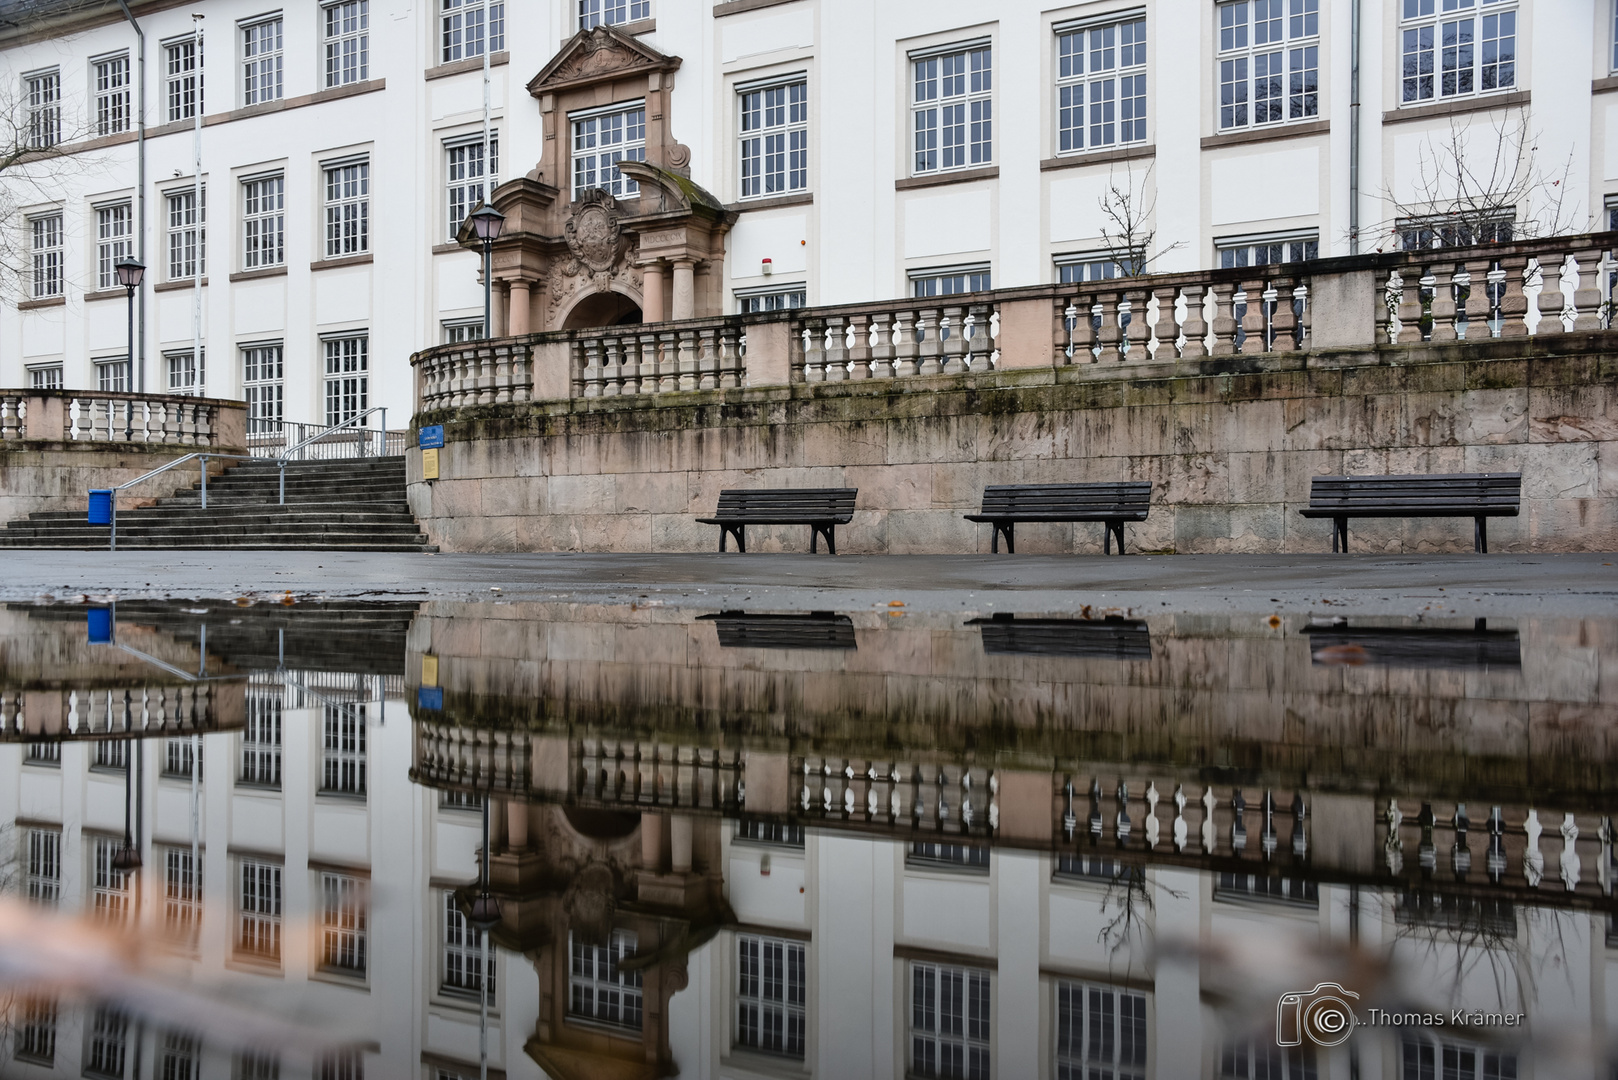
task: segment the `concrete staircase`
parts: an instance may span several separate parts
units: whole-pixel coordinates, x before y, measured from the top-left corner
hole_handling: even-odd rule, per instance
[[[208,508],[202,509],[200,483],[147,507],[118,510],[118,549],[173,549],[433,551],[409,510],[406,497],[405,463],[402,457],[288,463],[286,467],[286,503],[278,505],[279,466],[269,459],[245,462],[208,481]],[[87,524],[85,510],[37,512],[0,530],[0,548],[105,549],[110,535],[108,526]]]

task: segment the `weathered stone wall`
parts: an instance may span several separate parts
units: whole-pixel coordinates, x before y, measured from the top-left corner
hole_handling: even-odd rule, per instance
[[[35,440],[9,440],[0,444],[0,523],[20,519],[39,511],[87,511],[88,490],[110,488],[134,479],[195,449],[183,446]],[[120,498],[120,509],[143,505],[191,487],[199,478],[197,466],[187,465],[171,471]],[[218,476],[230,462],[210,461],[210,475]]]
[[[987,552],[989,527],[965,521],[988,484],[1132,479],[1153,481],[1153,510],[1146,524],[1127,526],[1129,550],[1188,552],[1325,552],[1330,548],[1329,522],[1301,518],[1314,474],[1522,471],[1523,515],[1490,522],[1492,551],[1615,550],[1618,544],[1618,365],[1608,332],[1476,342],[1211,358],[1187,362],[1037,367],[990,373],[481,406],[421,414],[416,421],[447,425],[438,481],[422,482],[420,452],[409,451],[412,507],[431,539],[447,551],[690,551],[715,549],[718,530],[693,519],[712,512],[721,488],[854,485],[860,489],[854,521],[838,531],[840,552]],[[1351,522],[1352,550],[1383,552],[1470,551],[1470,521],[1426,520]],[[1018,529],[1018,552],[1100,552],[1101,526],[1022,525]],[[750,529],[751,550],[808,550],[808,528]]]

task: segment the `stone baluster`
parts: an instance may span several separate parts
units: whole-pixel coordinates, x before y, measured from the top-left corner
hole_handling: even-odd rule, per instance
[[[614,334],[603,339],[604,360],[602,368],[603,385],[601,391],[601,396],[618,396],[622,393],[621,386],[623,370],[622,361],[622,339]]]
[[[1273,352],[1290,352],[1300,348],[1298,318],[1294,303],[1295,278],[1284,276],[1273,280],[1264,295],[1264,304],[1269,313],[1269,349]]]
[[[1428,340],[1434,342],[1450,342],[1458,339],[1457,325],[1458,309],[1456,299],[1455,264],[1439,264],[1429,268],[1423,279],[1424,290],[1430,290],[1427,302]]]
[[[596,338],[588,338],[578,343],[583,360],[580,378],[582,385],[582,397],[592,398],[601,396],[602,389],[601,384],[602,376],[600,350],[600,341]]]
[[[805,382],[816,383],[825,381],[825,358],[823,348],[823,326],[819,320],[807,319],[801,332],[804,357],[803,373]]]
[[[1157,315],[1151,330],[1151,337],[1157,342],[1150,359],[1159,362],[1165,362],[1175,358],[1179,351],[1176,343],[1180,332],[1176,309],[1179,290],[1172,286],[1155,286],[1152,294],[1157,302]]]
[[[999,346],[999,341],[1001,330],[1001,317],[998,308],[991,308],[987,323],[987,339],[985,347],[988,351],[988,367],[993,370],[998,370],[1000,366],[1001,352]]]
[[[1116,362],[1122,358],[1119,351],[1120,335],[1118,307],[1122,294],[1109,291],[1094,294],[1091,309],[1091,322],[1093,337],[1092,354],[1094,362],[1103,363]]]
[[[1236,335],[1237,325],[1234,315],[1236,285],[1226,282],[1210,285],[1209,291],[1212,295],[1215,312],[1211,328],[1214,339],[1210,355],[1218,356],[1233,355],[1236,350]]]
[[[1487,283],[1488,261],[1474,260],[1466,263],[1457,264],[1452,277],[1452,293],[1456,310],[1454,329],[1457,340],[1482,340],[1489,336],[1487,323],[1489,311]]]
[[[1133,293],[1122,293],[1117,308],[1117,319],[1119,330],[1118,357],[1119,361],[1137,361],[1147,358],[1145,346],[1150,328],[1147,324],[1147,294]]]
[[[1295,322],[1294,339],[1296,349],[1300,350],[1310,347],[1309,343],[1312,330],[1312,304],[1309,285],[1305,282],[1300,282],[1292,289],[1292,309]]]
[[[665,330],[657,334],[659,351],[658,380],[658,392],[663,393],[676,392],[680,387],[680,353],[678,345],[679,335],[675,330]]]
[[[676,343],[678,386],[679,391],[697,390],[698,386],[698,363],[695,332],[688,329],[682,329],[674,332]]]
[[[894,364],[896,353],[894,341],[896,318],[883,312],[872,316],[870,320],[869,349],[871,359],[870,372],[873,378],[885,378],[895,375]]]
[[[722,388],[735,388],[741,386],[744,368],[738,340],[740,332],[736,326],[728,325],[721,328],[719,336],[718,384]]]
[[[1499,262],[1504,275],[1504,291],[1499,301],[1500,337],[1519,339],[1529,336],[1525,320],[1528,309],[1527,297],[1524,292],[1528,271],[1528,257],[1523,255],[1511,254],[1502,257]]]
[[[620,395],[632,396],[639,393],[641,369],[640,356],[640,336],[630,332],[620,339],[621,358],[620,363]]]
[[[717,348],[717,327],[700,328],[696,333],[697,341],[697,388],[704,390],[719,388],[719,364]]]
[[[962,374],[968,369],[965,357],[964,316],[965,308],[956,306],[944,308],[943,317],[940,321],[940,343],[943,360],[941,371],[947,374]]]
[[[918,363],[916,367],[916,374],[924,376],[939,374],[942,370],[940,359],[941,352],[940,331],[940,313],[938,309],[929,308],[918,311],[914,324],[916,333]]]
[[[1076,297],[1065,301],[1058,299],[1053,303],[1054,325],[1054,355],[1059,357],[1058,364],[1080,362],[1076,359],[1082,351],[1081,325],[1085,316],[1077,304]]]
[[[845,333],[847,319],[840,317],[827,318],[824,335],[826,363],[825,368],[825,378],[827,382],[845,381],[848,377],[848,362]]]
[[[1543,259],[1530,267],[1528,286],[1537,280],[1539,289],[1536,295],[1525,287],[1525,295],[1529,302],[1528,321],[1533,324],[1533,336],[1561,334],[1564,328],[1561,319],[1564,297],[1560,288],[1561,262],[1552,255],[1548,255]]]
[[[1261,279],[1251,279],[1243,282],[1236,298],[1244,305],[1240,318],[1239,352],[1248,354],[1268,352],[1268,322],[1264,299],[1267,284]]]
[[[1593,249],[1587,249],[1581,253],[1591,268],[1590,284],[1586,287],[1583,269],[1571,254],[1568,261],[1572,269],[1574,289],[1573,300],[1576,313],[1573,328],[1574,332],[1584,332],[1602,329],[1601,309],[1603,297],[1600,285],[1602,270],[1601,253]]]
[[[1204,306],[1207,287],[1199,284],[1181,286],[1179,298],[1175,305],[1179,332],[1177,340],[1179,356],[1186,359],[1200,358],[1207,355],[1206,339],[1209,328],[1204,316]]]
[[[900,311],[895,313],[892,331],[892,340],[895,352],[895,377],[916,375],[920,365],[917,321],[918,315],[912,311]]]
[[[856,315],[850,317],[845,332],[845,351],[849,358],[850,366],[849,376],[851,380],[864,380],[872,377],[870,335],[867,329],[869,319],[865,316]]]

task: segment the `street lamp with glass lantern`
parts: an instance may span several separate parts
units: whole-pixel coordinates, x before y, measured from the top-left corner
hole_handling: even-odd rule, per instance
[[[134,296],[143,279],[145,268],[143,264],[131,256],[127,256],[115,264],[115,269],[119,283],[127,289],[128,305],[128,380],[132,383],[135,352],[135,309]]]
[[[486,203],[470,214],[475,236],[481,242],[483,254],[483,274],[485,282],[485,304],[483,336],[486,341],[492,337],[491,313],[492,309],[492,244],[500,236],[506,216]]]

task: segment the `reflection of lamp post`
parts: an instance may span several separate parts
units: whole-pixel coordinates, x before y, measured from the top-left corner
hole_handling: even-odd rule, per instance
[[[111,868],[121,874],[125,874],[141,869],[142,859],[139,848],[134,845],[131,830],[131,825],[133,794],[132,787],[134,748],[134,740],[125,740],[124,748],[126,789],[125,796],[125,824],[123,844],[111,859]],[[120,276],[123,271],[120,264]]]
[[[489,931],[499,923],[501,916],[499,903],[489,892],[490,831],[489,796],[485,794],[482,800],[483,849],[480,864],[479,896],[470,905],[469,922],[480,931],[481,963],[479,983],[480,1005],[480,1080],[487,1079],[487,1016],[490,967],[489,960]],[[488,245],[493,236],[485,240],[485,272],[487,285]],[[498,235],[499,222],[494,225],[494,235]],[[493,212],[502,222],[503,217]]]
[[[134,296],[142,281],[145,268],[143,264],[130,255],[114,264],[119,283],[126,288],[128,301],[128,348],[126,372],[126,389],[132,389],[135,360],[135,307]],[[132,438],[132,407],[126,410],[126,442]]]
[[[492,337],[491,311],[492,305],[492,244],[500,235],[506,217],[491,206],[485,204],[470,215],[476,237],[482,243],[483,259],[483,274],[485,281],[485,306],[483,336],[486,341]],[[484,833],[487,839],[487,825]]]

